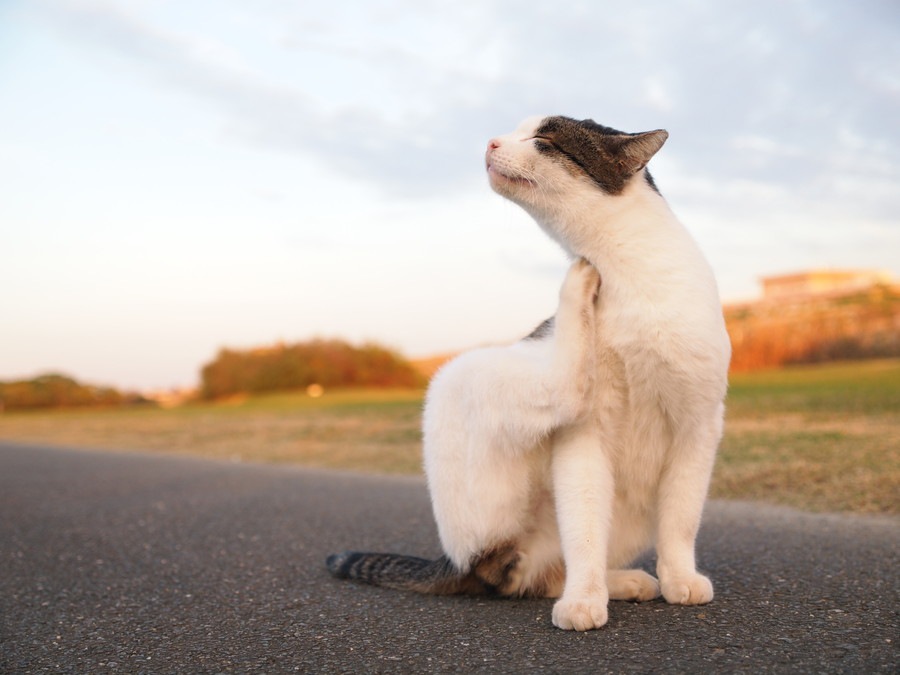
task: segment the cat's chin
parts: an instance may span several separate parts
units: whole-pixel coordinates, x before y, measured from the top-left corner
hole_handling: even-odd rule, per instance
[[[533,186],[535,182],[526,178],[508,175],[500,171],[492,165],[487,166],[487,172],[490,185],[495,191],[501,194],[507,195],[512,192],[516,192],[520,188],[525,188]]]

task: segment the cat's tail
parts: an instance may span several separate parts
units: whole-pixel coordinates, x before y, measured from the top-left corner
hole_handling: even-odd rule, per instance
[[[496,564],[486,566],[493,572],[487,575],[483,562],[466,572],[460,571],[447,556],[432,560],[398,554],[378,553],[345,552],[329,556],[326,561],[327,569],[337,578],[354,580],[378,586],[418,592],[433,595],[494,595],[502,592],[501,586],[514,561],[504,560],[500,567]]]

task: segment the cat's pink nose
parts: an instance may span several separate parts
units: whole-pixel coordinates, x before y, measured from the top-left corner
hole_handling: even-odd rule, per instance
[[[499,141],[495,139],[491,139],[488,143],[488,150],[489,152],[496,149],[500,147],[500,143]]]

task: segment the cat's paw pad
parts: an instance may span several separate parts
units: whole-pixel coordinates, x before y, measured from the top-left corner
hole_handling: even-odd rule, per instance
[[[564,630],[586,631],[599,628],[606,624],[608,620],[607,601],[603,598],[596,598],[588,597],[576,600],[570,600],[563,598],[556,602],[552,611],[552,621],[555,626]]]
[[[707,577],[695,572],[693,575],[677,577],[661,581],[662,593],[666,601],[671,604],[694,605],[709,603],[713,598],[713,587],[711,582]]]
[[[660,587],[656,578],[642,570],[619,570],[608,573],[608,580],[609,594],[611,599],[642,602],[652,600],[660,595]]]

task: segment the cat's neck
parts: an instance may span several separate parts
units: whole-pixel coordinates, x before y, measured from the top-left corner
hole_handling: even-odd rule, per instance
[[[666,238],[666,231],[680,228],[677,220],[665,200],[647,185],[635,180],[620,194],[612,198],[595,190],[580,190],[564,201],[544,209],[533,209],[531,214],[544,230],[572,256],[585,257],[602,269],[608,270],[623,263],[630,264],[632,257],[640,255],[640,250],[649,245],[653,248],[659,247],[661,238]],[[644,254],[652,254],[645,249]]]
[[[559,208],[532,214],[541,226],[572,256],[584,257],[597,267],[603,280],[604,293],[647,296],[669,295],[670,291],[678,293],[678,286],[683,280],[693,285],[696,274],[684,274],[687,265],[704,277],[708,265],[693,240],[678,220],[663,197],[638,176],[623,192],[612,199],[594,190],[586,190],[575,195]]]

